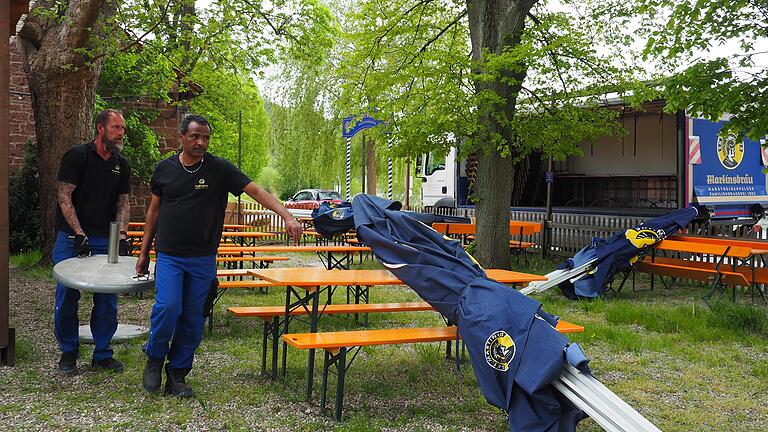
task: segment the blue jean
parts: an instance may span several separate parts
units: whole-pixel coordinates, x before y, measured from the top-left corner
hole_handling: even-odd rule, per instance
[[[54,317],[54,332],[60,348],[62,352],[77,352],[79,348],[79,335],[78,302],[80,298],[80,292],[57,283],[55,294]],[[110,341],[117,328],[117,294],[94,293],[90,323],[90,327],[95,344],[93,359],[99,361],[113,356],[113,352],[110,346]],[[76,256],[73,246],[75,240],[67,238],[67,233],[59,231],[52,251],[53,264]],[[88,242],[94,254],[107,254],[108,237],[89,237]]]
[[[146,355],[153,358],[167,358],[171,368],[179,369],[191,369],[195,352],[201,341],[205,325],[204,307],[211,285],[216,277],[216,266],[215,255],[199,257],[184,258],[158,252],[155,268],[156,274],[156,296],[150,319],[150,333],[146,348]]]

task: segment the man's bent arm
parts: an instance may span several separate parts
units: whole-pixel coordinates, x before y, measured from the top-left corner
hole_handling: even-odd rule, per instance
[[[252,182],[245,186],[244,191],[246,194],[269,209],[281,216],[285,222],[285,229],[287,234],[297,243],[302,235],[302,230],[301,226],[298,222],[282,204],[271,194],[253,182]]]
[[[116,213],[117,221],[119,224],[119,230],[123,232],[128,230],[129,217],[130,213],[130,207],[129,198],[128,194],[121,194],[118,196]],[[121,234],[120,238],[125,238],[125,234]]]
[[[57,187],[57,200],[63,216],[68,225],[72,228],[74,234],[79,235],[85,235],[85,234],[79,222],[72,200],[72,194],[76,187],[76,185],[68,182],[59,181]]]

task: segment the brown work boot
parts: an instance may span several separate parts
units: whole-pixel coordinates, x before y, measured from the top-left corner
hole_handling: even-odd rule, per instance
[[[143,373],[142,384],[145,391],[149,393],[155,393],[159,391],[161,387],[162,371],[164,360],[164,358],[156,358],[148,357],[146,365]]]
[[[186,368],[182,369],[171,368],[169,363],[165,365],[166,379],[165,394],[183,398],[190,398],[194,396],[192,388],[185,382],[185,378],[191,369]]]

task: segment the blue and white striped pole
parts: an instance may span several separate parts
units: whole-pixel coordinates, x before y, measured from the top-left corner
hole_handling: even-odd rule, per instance
[[[351,200],[351,137],[347,137],[346,140],[346,200],[349,201]]]
[[[387,198],[391,200],[393,193],[393,163],[391,154],[392,150],[392,140],[391,137],[388,141],[388,148],[389,152],[388,159],[388,189]]]

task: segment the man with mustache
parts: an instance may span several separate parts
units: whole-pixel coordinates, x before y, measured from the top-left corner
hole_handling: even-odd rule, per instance
[[[126,232],[129,218],[130,168],[128,161],[119,153],[123,146],[122,140],[125,133],[125,120],[118,110],[108,109],[98,113],[95,119],[97,135],[93,141],[72,148],[63,155],[58,174],[58,204],[56,218],[57,237],[52,252],[53,264],[74,257],[87,257],[93,253],[107,254],[110,221],[118,220],[121,232],[120,255],[127,255]],[[65,374],[76,374],[78,370],[76,361],[79,356],[78,311],[79,291],[57,283],[55,294],[54,332],[62,354],[58,364],[59,371]],[[90,325],[95,345],[91,363],[92,368],[120,372],[124,369],[122,363],[113,358],[110,342],[117,328],[117,294],[94,293]]]
[[[192,367],[195,352],[200,343],[204,328],[204,306],[212,285],[216,278],[216,254],[223,228],[224,216],[229,194],[239,195],[243,192],[283,218],[286,232],[297,242],[303,232],[300,224],[275,197],[254,183],[234,165],[225,159],[207,153],[212,131],[209,122],[200,115],[189,115],[183,120],[179,134],[181,152],[159,162],[155,168],[150,185],[152,194],[147,213],[141,251],[136,267],[137,274],[147,274],[150,248],[154,239],[157,255],[156,266],[156,296],[150,319],[150,334],[146,347],[147,363],[143,373],[142,384],[145,392],[154,393],[160,391],[164,361],[166,377],[165,393],[178,397],[193,397],[193,391],[185,380]]]

